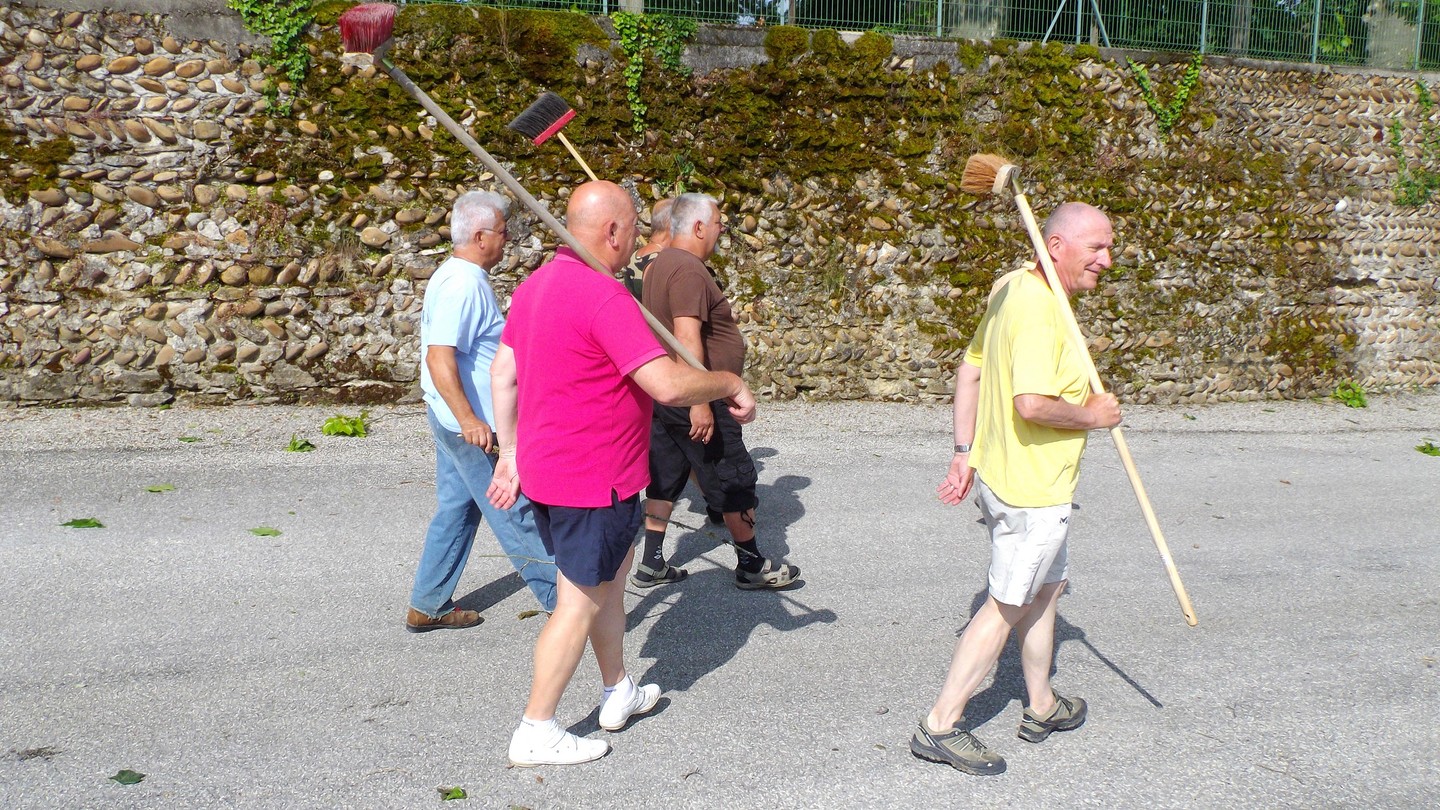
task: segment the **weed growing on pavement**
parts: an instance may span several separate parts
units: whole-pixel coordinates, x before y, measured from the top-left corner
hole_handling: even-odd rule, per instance
[[[1333,398],[1352,408],[1365,408],[1368,404],[1365,391],[1361,386],[1351,381],[1347,380],[1338,384],[1332,395]]]
[[[299,438],[297,434],[292,434],[292,438],[285,448],[287,452],[308,452],[316,450],[316,446],[307,439]]]
[[[1440,457],[1440,446],[1437,446],[1433,440],[1427,439],[1425,442],[1415,447],[1416,450],[1423,454],[1431,456]]]
[[[359,416],[353,417],[338,414],[326,420],[322,428],[322,434],[329,436],[340,436],[363,437],[368,435],[369,416],[368,411],[362,410]]]
[[[75,518],[61,524],[63,526],[73,528],[102,528],[105,526],[98,519],[92,518]]]

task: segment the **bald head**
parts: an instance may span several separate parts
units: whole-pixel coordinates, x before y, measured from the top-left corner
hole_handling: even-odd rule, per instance
[[[1054,210],[1044,224],[1042,234],[1047,240],[1054,233],[1072,237],[1083,229],[1104,223],[1108,226],[1108,217],[1099,209],[1083,202],[1068,202],[1061,205]]]
[[[579,242],[613,273],[624,266],[633,251],[636,234],[636,213],[630,195],[618,185],[607,181],[593,181],[581,185],[572,193],[566,209],[566,225]]]
[[[1099,278],[1111,265],[1110,253],[1114,240],[1112,227],[1107,216],[1096,207],[1084,203],[1070,202],[1057,207],[1043,226],[1043,237],[1059,281],[1067,295],[1092,290],[1098,285]]]

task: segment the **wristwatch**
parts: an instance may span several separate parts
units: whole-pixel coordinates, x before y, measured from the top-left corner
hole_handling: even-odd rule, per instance
[[[955,444],[954,449],[956,454],[967,453],[971,452],[972,446],[971,442],[964,444]]]

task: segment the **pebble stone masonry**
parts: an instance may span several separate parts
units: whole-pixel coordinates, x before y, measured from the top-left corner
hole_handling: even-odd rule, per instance
[[[162,14],[0,7],[0,79],[3,113],[20,144],[67,138],[75,151],[60,167],[58,184],[0,204],[0,402],[161,404],[180,396],[213,403],[310,397],[369,402],[415,396],[418,375],[418,318],[425,281],[447,253],[449,187],[408,191],[380,182],[358,199],[325,194],[235,162],[228,141],[265,106],[266,74],[246,44],[176,39]],[[1221,111],[1250,135],[1316,157],[1347,183],[1324,190],[1297,190],[1286,209],[1325,229],[1289,246],[1298,255],[1318,255],[1332,270],[1330,288],[1312,300],[1288,303],[1320,330],[1314,340],[1343,343],[1348,374],[1369,389],[1440,385],[1440,288],[1436,204],[1403,208],[1394,203],[1395,160],[1384,139],[1391,120],[1414,105],[1414,77],[1320,70],[1309,73],[1303,94],[1254,65],[1212,64],[1204,75]],[[958,350],[935,351],[934,331],[919,328],[939,297],[957,294],[914,272],[913,262],[964,262],[954,238],[935,226],[921,228],[875,176],[858,176],[853,188],[890,216],[873,218],[871,241],[834,245],[823,238],[832,208],[819,183],[766,180],[765,193],[734,206],[736,260],[727,269],[732,281],[756,271],[771,284],[768,297],[736,307],[751,346],[751,383],[767,395],[939,402],[949,397]],[[1295,397],[1323,393],[1255,335],[1221,353],[1188,352],[1177,362],[1141,363],[1116,387],[1128,401],[1169,403]],[[846,310],[787,299],[783,280],[825,251],[852,256],[867,296],[887,302],[882,314],[861,318]],[[1175,330],[1129,331],[1118,306],[1083,310],[1093,349],[1115,352],[1174,344]],[[1082,66],[1119,111],[1143,107],[1122,62],[1090,61]],[[532,230],[495,274],[502,298],[544,257],[538,231]],[[1262,272],[1255,283],[1235,283],[1232,297],[1197,312],[1216,321],[1266,293]],[[899,39],[891,66],[899,71],[925,65],[924,43]],[[1246,249],[1238,239],[1194,246],[1191,265]],[[1235,218],[1235,231],[1262,235],[1266,224],[1235,211],[1216,211]],[[286,228],[287,213],[304,209],[324,230]],[[1218,207],[1215,199],[1182,197],[1173,204]],[[1144,261],[1141,249],[1128,245],[1123,261]],[[24,181],[26,168],[4,165],[0,171]],[[1172,282],[1186,271],[1176,266],[1154,283]]]

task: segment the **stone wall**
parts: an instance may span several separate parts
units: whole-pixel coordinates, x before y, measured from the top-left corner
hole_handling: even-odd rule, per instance
[[[462,160],[440,127],[391,94],[374,68],[341,67],[333,32],[316,31],[314,79],[299,93],[262,66],[244,37],[192,38],[205,24],[159,12],[74,10],[91,3],[0,8],[0,80],[4,96],[0,217],[0,402],[163,402],[182,395],[214,403],[256,398],[392,399],[412,395],[418,378],[418,313],[425,280],[445,255],[447,206],[460,188],[499,185]],[[1316,67],[1207,63],[1203,96],[1175,139],[1160,138],[1119,54],[1068,55],[1086,112],[1088,171],[1061,163],[1025,165],[1037,210],[1081,196],[1113,210],[1120,242],[1115,273],[1078,311],[1109,382],[1130,401],[1188,402],[1314,395],[1349,377],[1372,389],[1440,384],[1440,318],[1435,205],[1396,206],[1397,163],[1387,140],[1392,121],[1415,110],[1413,79]],[[1024,256],[1025,238],[1008,200],[977,200],[957,190],[963,145],[1024,150],[1024,144],[948,142],[942,133],[930,149],[874,169],[796,177],[772,170],[722,194],[735,231],[722,244],[722,269],[751,347],[751,383],[765,395],[934,401],[948,397],[954,368],[992,279]],[[881,67],[899,87],[998,79],[1028,52],[1006,44],[976,53],[943,41],[898,39]],[[692,65],[728,68],[691,79],[697,97],[764,58],[764,32],[710,29],[686,53]],[[501,156],[556,211],[580,176],[557,145]],[[516,241],[495,276],[502,298],[554,245],[529,216],[515,222]],[[625,157],[595,159],[606,142],[577,137],[601,174],[623,180],[644,204],[674,188],[676,178],[625,172]],[[608,114],[595,93],[616,81],[616,59],[602,48],[581,47],[574,92],[591,95],[592,116]],[[347,112],[338,81],[347,82],[397,111],[375,126]],[[999,108],[1005,98],[974,98],[965,112],[995,133],[1025,113]],[[704,121],[644,135],[641,144],[705,140]],[[499,112],[472,105],[465,124],[479,128]],[[264,159],[282,154],[314,157],[270,168]],[[1067,100],[1033,114],[1032,123],[1060,115]],[[1412,126],[1402,137],[1417,160],[1420,135]],[[273,116],[276,100],[294,101],[295,115]],[[1179,70],[1154,61],[1156,79]]]

